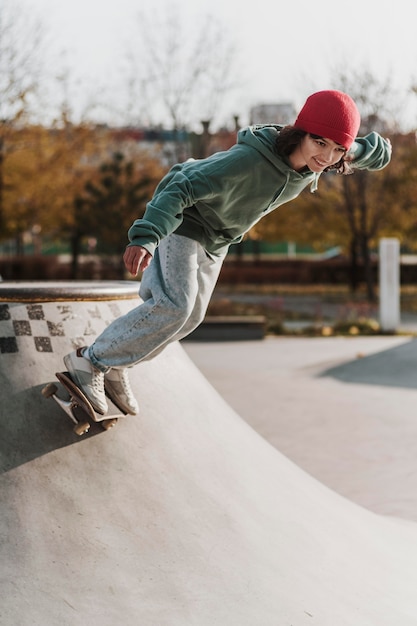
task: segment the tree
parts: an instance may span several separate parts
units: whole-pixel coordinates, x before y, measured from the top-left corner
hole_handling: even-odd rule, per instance
[[[385,214],[381,227],[383,235],[398,238],[404,251],[416,253],[417,249],[417,145],[415,132],[402,135],[396,135],[393,140],[394,157],[389,167],[390,177],[390,184],[389,191],[391,210]]]
[[[10,129],[9,141],[14,146],[4,164],[4,179],[6,183],[4,195],[3,228],[1,232],[2,239],[13,238],[16,243],[16,252],[22,255],[23,249],[22,243],[25,234],[35,229],[39,233],[54,235],[65,229],[71,222],[72,201],[74,194],[80,192],[89,168],[88,163],[102,160],[105,150],[106,139],[101,129],[81,124],[77,126],[68,123],[59,128],[30,125]]]
[[[349,246],[351,265],[351,288],[354,292],[358,286],[358,271],[359,259],[363,265],[368,299],[373,302],[376,297],[374,279],[371,260],[371,248],[375,243],[384,214],[391,209],[388,200],[388,192],[390,173],[388,169],[379,173],[363,171],[357,171],[354,176],[344,177],[342,197],[338,207],[345,215],[349,226],[350,236]],[[361,113],[361,126],[358,134],[365,135],[374,130],[379,131],[382,135],[393,131],[395,124],[392,116],[390,104],[393,100],[395,95],[392,89],[389,76],[383,81],[379,81],[367,70],[339,75],[339,88],[350,94],[357,103]],[[391,122],[387,122],[391,116]]]
[[[154,161],[142,157],[139,164],[131,160],[127,160],[122,152],[115,152],[111,159],[101,164],[97,172],[87,181],[81,194],[74,196],[74,219],[72,231],[73,277],[75,279],[78,271],[78,256],[81,248],[80,243],[86,236],[94,237],[97,241],[97,253],[117,254],[122,262],[121,257],[127,243],[127,231],[135,219],[142,217],[152,191],[162,174],[162,167]],[[125,273],[121,262],[120,269],[122,278]]]
[[[128,81],[129,98],[131,103],[128,112],[131,122],[154,126],[167,119],[175,131],[201,123],[202,119],[213,120],[219,112],[224,98],[234,87],[232,79],[236,54],[235,48],[230,36],[222,26],[212,17],[208,16],[195,28],[186,28],[184,16],[176,6],[171,5],[160,19],[153,10],[151,15],[143,12],[139,15],[138,26],[137,48],[129,52],[129,62],[131,69],[131,75]],[[198,119],[194,117],[198,110]]]
[[[13,147],[8,141],[13,128],[22,121],[28,114],[38,89],[41,75],[43,71],[43,45],[44,37],[40,22],[34,17],[20,10],[19,6],[8,0],[3,0],[0,6],[0,231],[4,226],[4,195],[5,189],[4,166],[6,158],[12,152]]]

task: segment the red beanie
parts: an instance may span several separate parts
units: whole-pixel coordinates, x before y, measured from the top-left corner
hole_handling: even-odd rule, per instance
[[[324,138],[328,138],[343,146],[348,150],[355,139],[360,125],[360,115],[356,105],[352,98],[343,92],[332,90],[324,90],[313,94],[308,97],[295,122],[294,126],[307,132]]]

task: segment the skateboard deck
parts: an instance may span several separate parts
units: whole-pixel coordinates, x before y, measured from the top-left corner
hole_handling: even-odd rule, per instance
[[[100,423],[102,427],[106,430],[116,425],[118,419],[125,417],[127,415],[109,400],[109,412],[105,415],[98,413],[84,394],[73,381],[68,372],[57,372],[56,377],[69,395],[69,399],[63,399],[57,395],[58,387],[55,383],[50,383],[42,389],[43,396],[48,398],[52,397],[64,411],[74,424],[73,430],[76,434],[81,436],[88,432],[92,423]]]

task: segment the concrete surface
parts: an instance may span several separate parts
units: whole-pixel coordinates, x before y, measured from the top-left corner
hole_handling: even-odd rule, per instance
[[[409,626],[417,624],[417,524],[408,520],[379,515],[342,497],[301,469],[249,426],[220,396],[177,343],[155,359],[131,370],[132,385],[141,405],[141,416],[124,419],[108,433],[97,428],[81,439],[73,434],[69,420],[52,400],[41,397],[42,386],[53,380],[64,353],[76,345],[91,340],[113,316],[115,303],[75,301],[37,305],[15,303],[2,309],[0,346],[10,349],[0,355],[1,420],[0,459],[0,623],[9,626],[124,626],[300,626],[316,624],[320,626]],[[345,383],[329,376],[316,378],[300,375],[308,384],[284,391],[293,418],[296,400],[329,390],[329,401],[337,408],[333,392],[339,394]],[[305,371],[320,372],[341,362],[329,342],[320,367],[306,350]],[[227,351],[216,352],[219,369],[228,362]],[[284,352],[295,364],[294,346],[288,345]],[[135,302],[116,303],[122,313]],[[278,387],[271,363],[271,382]],[[302,409],[314,404],[303,399]],[[252,358],[244,350],[240,360]],[[285,402],[279,412],[285,414]]]
[[[353,501],[377,513],[397,516],[417,521],[417,340],[409,337],[379,337],[279,338],[267,337],[265,341],[215,344],[184,343],[184,348],[203,373],[230,405],[263,437],[295,463],[327,486]]]

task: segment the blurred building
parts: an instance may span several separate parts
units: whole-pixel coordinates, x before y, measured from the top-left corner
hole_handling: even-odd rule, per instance
[[[250,109],[250,124],[266,124],[271,123],[283,125],[291,124],[296,120],[297,111],[292,103],[272,103],[268,104],[260,104],[255,106]]]

